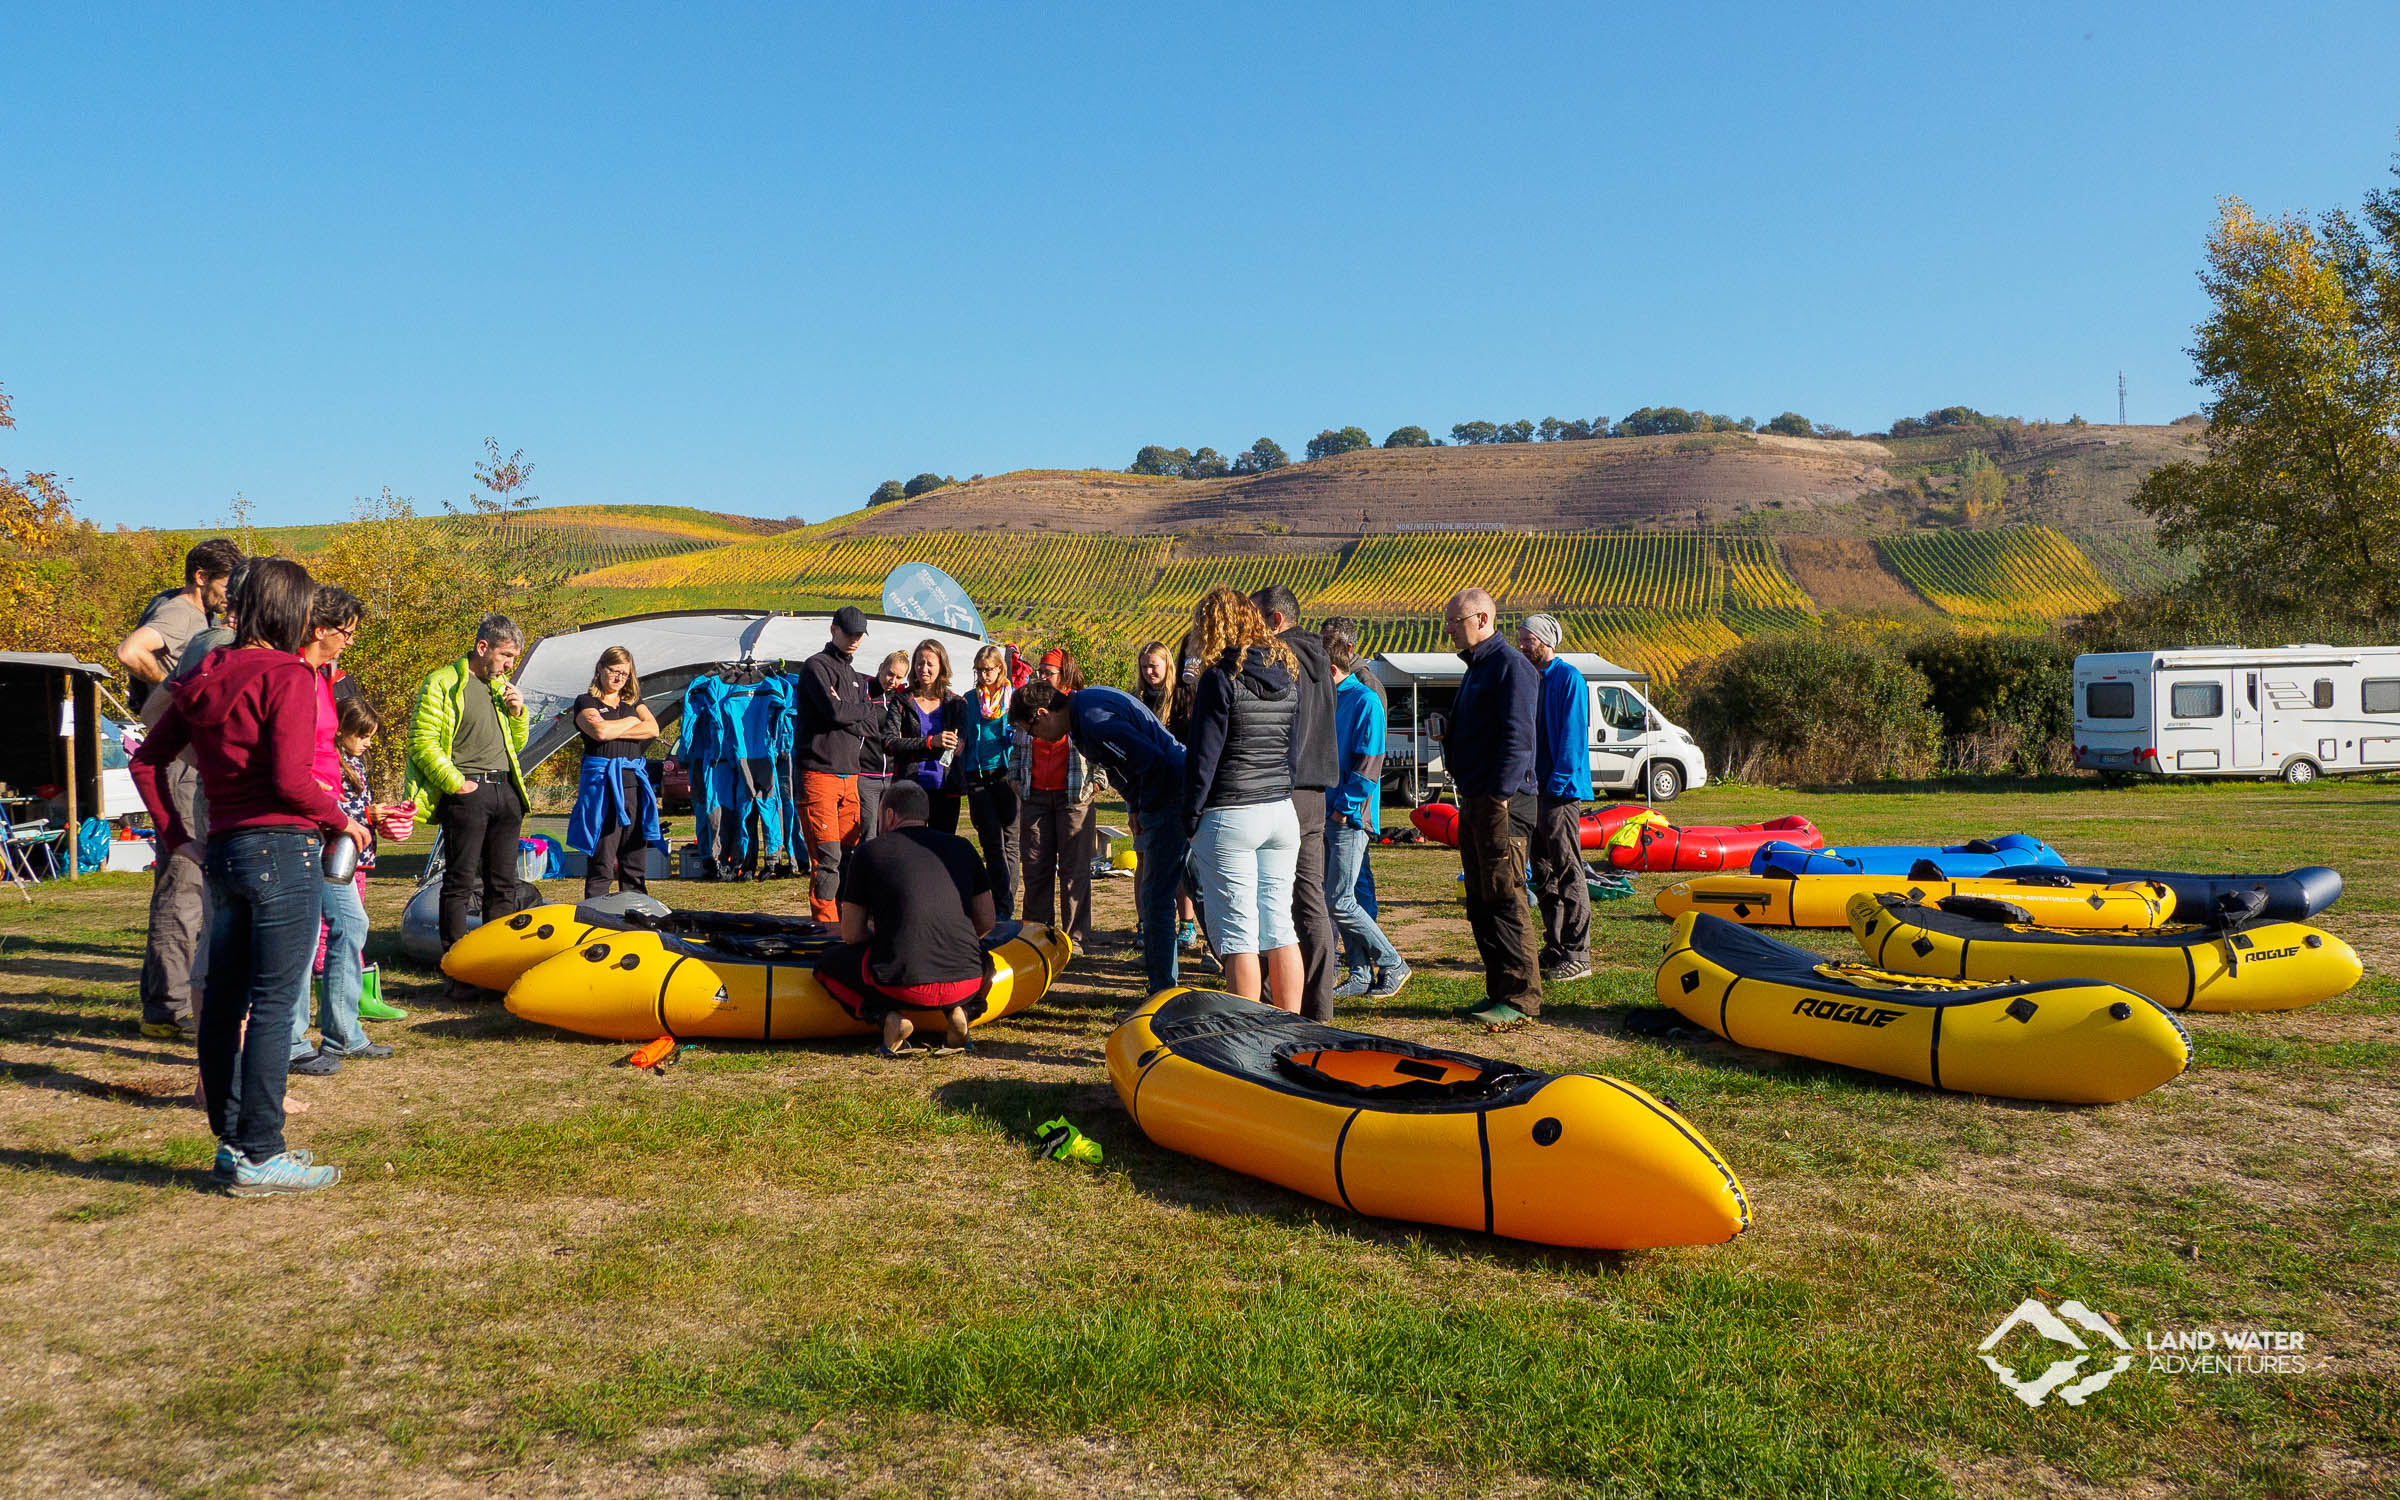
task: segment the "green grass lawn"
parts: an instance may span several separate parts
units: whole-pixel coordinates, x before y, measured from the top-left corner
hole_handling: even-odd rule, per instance
[[[139,1035],[135,994],[148,877],[100,877],[0,909],[0,1491],[31,1493],[1488,1495],[2388,1494],[2400,1487],[2395,1191],[2400,931],[2394,785],[2097,787],[2071,782],[1806,793],[1711,787],[1669,809],[1687,823],[1808,814],[1836,841],[1921,843],[2024,830],[2086,861],[2249,872],[2328,862],[2350,881],[2324,925],[2358,945],[2370,976],[2356,993],[2296,1014],[2189,1018],[2197,1058],[2184,1078],[2125,1106],[2081,1110],[1957,1096],[1715,1042],[1629,1034],[1668,931],[1642,892],[1595,914],[1595,978],[1554,992],[1537,1029],[1487,1039],[1448,1018],[1480,991],[1447,850],[1393,847],[1376,855],[1388,927],[1421,976],[1394,1002],[1345,1010],[1358,1028],[1625,1079],[1672,1098],[1743,1176],[1756,1224],[1730,1246],[1638,1254],[1578,1253],[1356,1216],[1150,1145],[1119,1108],[1100,1061],[1107,1031],[1142,995],[1130,948],[1079,957],[1047,1003],[988,1030],[974,1059],[877,1064],[854,1045],[701,1045],[662,1077],[613,1067],[627,1047],[522,1026],[503,1012],[446,1008],[393,942],[413,860],[402,850],[369,889],[388,992],[413,1018],[374,1029],[399,1055],[296,1084],[292,1140],[345,1167],[340,1188],[306,1200],[241,1202],[203,1191],[210,1145],[180,1049]],[[2113,1314],[2127,1333],[2251,1326],[2308,1332],[2309,1374],[2184,1376],[2133,1369],[2079,1409],[2010,1399],[1974,1355],[1978,1340],[2036,1291]],[[1033,1126],[1063,1112],[1106,1147],[1097,1170],[1036,1159]],[[667,885],[671,905],[803,907],[800,887]],[[1102,930],[1129,926],[1127,882],[1100,886]],[[1850,957],[1846,932],[1802,941]]]

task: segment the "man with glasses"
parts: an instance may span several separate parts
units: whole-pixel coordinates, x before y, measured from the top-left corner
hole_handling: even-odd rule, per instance
[[[195,764],[188,751],[162,772],[161,781],[192,839],[156,865],[140,988],[145,1036],[195,1041],[194,1004],[206,966],[207,903],[200,866],[206,845],[206,804]],[[215,645],[230,644],[230,631],[219,637],[210,629],[209,618],[226,610],[231,582],[246,560],[232,541],[218,537],[192,547],[185,558],[185,587],[156,595],[115,653],[135,684],[135,702],[143,722],[154,728],[170,702],[169,681],[195,667]]]
[[[441,826],[445,860],[440,900],[440,936],[445,950],[471,929],[468,910],[480,887],[482,921],[493,921],[518,908],[518,839],[529,801],[518,760],[530,729],[522,692],[509,679],[523,650],[520,627],[504,615],[492,614],[480,621],[470,654],[429,674],[421,687],[408,743],[407,788],[422,816],[432,816]],[[452,999],[490,999],[488,993],[454,980]]]
[[[1516,1030],[1539,1014],[1543,995],[1534,936],[1526,909],[1527,845],[1512,816],[1512,801],[1534,793],[1538,675],[1530,662],[1496,632],[1494,600],[1480,587],[1457,593],[1445,607],[1444,628],[1467,668],[1447,723],[1435,726],[1459,803],[1458,827],[1467,913],[1486,972],[1486,1000],[1458,1014],[1491,1030]]]

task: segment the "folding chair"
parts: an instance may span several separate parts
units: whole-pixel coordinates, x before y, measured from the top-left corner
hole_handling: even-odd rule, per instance
[[[17,883],[30,903],[30,894],[24,890],[28,882],[59,878],[61,872],[57,851],[65,836],[64,830],[50,830],[47,819],[20,825],[9,819],[4,805],[0,807],[0,864],[5,864],[9,878]],[[38,856],[49,871],[46,876],[36,871],[33,860]]]

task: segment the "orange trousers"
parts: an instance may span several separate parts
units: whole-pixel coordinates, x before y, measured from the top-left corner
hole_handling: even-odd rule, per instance
[[[856,778],[806,770],[801,776],[801,824],[812,862],[811,883],[811,913],[817,921],[832,923],[839,921],[837,897],[844,849],[856,845],[863,835]]]

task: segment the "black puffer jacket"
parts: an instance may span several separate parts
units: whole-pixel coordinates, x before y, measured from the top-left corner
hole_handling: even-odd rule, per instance
[[[1186,761],[1184,808],[1187,829],[1196,829],[1201,814],[1209,808],[1256,805],[1289,799],[1293,789],[1291,744],[1301,696],[1292,673],[1269,658],[1264,648],[1252,647],[1238,658],[1233,650],[1201,673],[1195,689]]]

